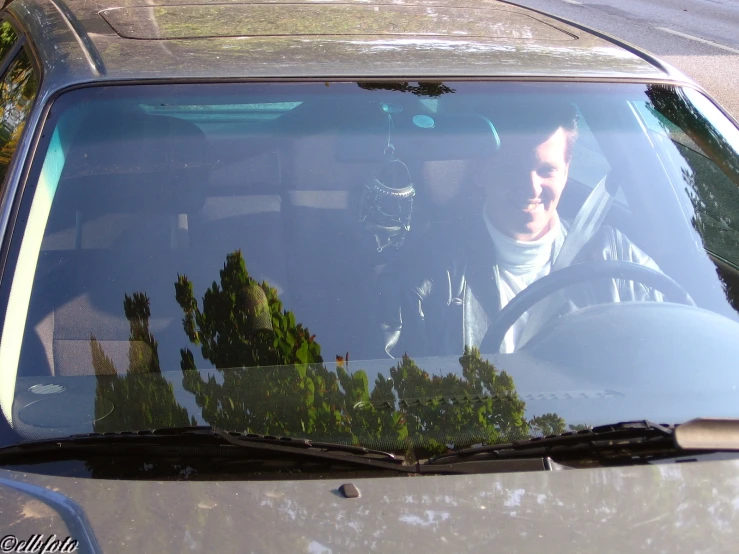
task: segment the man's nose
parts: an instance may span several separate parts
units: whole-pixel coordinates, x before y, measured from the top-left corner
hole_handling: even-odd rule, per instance
[[[522,185],[527,193],[529,199],[536,199],[541,195],[543,187],[543,181],[541,177],[537,171],[531,171],[523,181]]]

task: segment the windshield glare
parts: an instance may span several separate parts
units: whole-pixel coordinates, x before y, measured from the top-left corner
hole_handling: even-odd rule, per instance
[[[662,85],[467,82],[423,83],[365,83],[109,86],[68,91],[54,102],[23,197],[1,297],[6,315],[0,347],[0,407],[15,433],[7,442],[90,433],[201,425],[260,434],[307,437],[421,455],[482,443],[501,442],[617,421],[645,419],[676,423],[700,416],[736,416],[739,285],[739,160],[736,127],[699,93]]]

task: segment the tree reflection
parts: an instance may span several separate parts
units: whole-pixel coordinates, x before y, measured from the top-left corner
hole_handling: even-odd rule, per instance
[[[177,299],[184,312],[183,327],[192,344],[200,347],[203,357],[220,370],[221,378],[196,371],[194,357],[188,349],[181,350],[184,388],[193,394],[204,418],[209,424],[224,428],[280,436],[309,436],[315,439],[345,442],[398,451],[411,448],[429,453],[445,451],[451,443],[458,446],[520,438],[531,433],[556,433],[564,430],[564,422],[553,413],[530,421],[525,420],[525,403],[517,396],[512,378],[482,358],[478,349],[466,349],[459,361],[462,373],[432,376],[406,355],[390,369],[388,378],[380,372],[371,388],[366,370],[349,371],[350,362],[340,359],[333,372],[322,363],[320,346],[313,335],[298,322],[292,312],[284,310],[275,290],[265,282],[257,283],[249,274],[239,251],[227,255],[219,284],[213,283],[202,297],[202,310],[198,307],[192,284],[186,276],[179,276],[176,286]]]
[[[17,36],[11,24],[6,20],[0,22],[0,59],[4,58],[15,44],[17,40]]]
[[[646,89],[650,102],[647,107],[654,112],[656,120],[664,132],[673,142],[686,193],[693,207],[691,222],[701,236],[706,250],[713,256],[735,265],[739,255],[739,194],[736,189],[739,182],[739,159],[735,150],[696,107],[692,105],[681,90],[663,85],[651,85]],[[739,279],[736,272],[725,269],[718,272],[726,288],[726,296],[735,308],[739,307],[739,298],[735,292],[739,287]]]
[[[296,322],[294,314],[284,310],[276,290],[266,282],[258,283],[249,275],[240,251],[228,254],[224,268],[220,271],[221,285],[214,283],[205,293],[200,310],[195,298],[192,284],[186,275],[179,276],[175,284],[176,298],[184,313],[183,325],[186,334],[192,344],[201,348],[202,355],[217,368],[285,365],[297,363],[303,364],[321,362],[320,347],[302,324]],[[182,370],[195,369],[193,354],[187,349],[182,349]]]
[[[434,98],[439,97],[445,94],[451,94],[457,91],[441,82],[419,82],[415,85],[404,82],[400,83],[396,82],[358,82],[359,88],[366,90],[385,90],[399,92],[405,92],[413,94],[417,96]]]
[[[228,255],[219,279],[206,290],[199,306],[192,283],[182,274],[175,284],[176,298],[184,313],[183,328],[192,345],[196,346],[220,375],[198,370],[192,350],[181,349],[181,365],[184,389],[192,393],[206,423],[229,430],[279,436],[298,436],[320,440],[356,444],[418,456],[443,452],[449,448],[513,440],[536,434],[564,432],[564,420],[551,413],[526,421],[524,402],[519,398],[512,378],[482,358],[478,349],[468,347],[459,359],[461,372],[431,375],[406,354],[385,373],[379,372],[372,387],[366,370],[351,371],[349,360],[339,359],[333,371],[322,362],[320,345],[305,327],[298,323],[293,313],[284,309],[275,289],[250,277],[240,251]],[[94,336],[90,340],[93,362],[98,378],[97,431],[158,428],[194,424],[174,397],[172,386],[161,375],[157,343],[149,329],[149,299],[143,292],[124,297],[124,310],[130,325],[129,366],[126,376],[121,376]],[[118,408],[104,418],[104,398]]]
[[[725,235],[727,231],[735,231],[738,221],[736,185],[739,181],[739,160],[732,146],[684,96],[677,88],[660,85],[652,85],[647,88],[647,95],[650,100],[649,108],[658,114],[657,120],[667,136],[672,139],[684,163],[681,171],[688,195],[695,210],[693,224],[703,237],[709,250],[730,259],[734,258],[734,237]]]
[[[2,112],[0,119],[0,181],[4,180],[5,174],[20,137],[24,128],[26,118],[29,113],[38,89],[38,81],[29,58],[23,50],[11,65],[0,83],[0,108]],[[7,40],[7,36],[0,40]]]
[[[158,353],[158,344],[149,330],[150,306],[148,297],[141,292],[124,298],[124,311],[130,326],[129,349],[129,366],[122,377],[111,359],[106,355],[103,347],[93,335],[90,339],[92,362],[97,379],[94,432],[102,432],[187,426],[196,422],[188,417],[187,411],[176,400],[172,385],[161,374]],[[114,410],[108,414],[111,402]]]
[[[704,115],[689,102],[681,90],[671,86],[659,85],[648,85],[646,94],[655,110],[675,125],[699,146],[702,151],[708,154],[711,158],[734,183],[739,182],[739,161],[735,151],[723,135],[717,132]]]

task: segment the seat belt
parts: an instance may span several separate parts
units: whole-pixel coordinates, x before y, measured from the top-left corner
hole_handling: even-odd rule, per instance
[[[611,207],[619,187],[608,182],[607,175],[601,179],[588,196],[575,217],[566,237],[552,265],[550,273],[564,268],[570,265],[580,251],[595,235],[600,228]],[[529,318],[515,347],[519,349],[535,336],[546,322],[553,317],[565,299],[564,292],[560,290],[537,304],[529,311]]]

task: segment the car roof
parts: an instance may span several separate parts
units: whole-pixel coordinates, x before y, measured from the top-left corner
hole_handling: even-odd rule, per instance
[[[13,0],[7,8],[32,40],[44,69],[44,76],[58,86],[94,80],[268,78],[328,79],[391,78],[414,79],[491,77],[660,80],[675,77],[669,68],[634,48],[575,25],[509,3],[492,0],[413,0],[406,2],[331,0],[248,2],[241,0],[154,0],[145,6],[140,0],[119,0],[111,4],[88,0]]]

